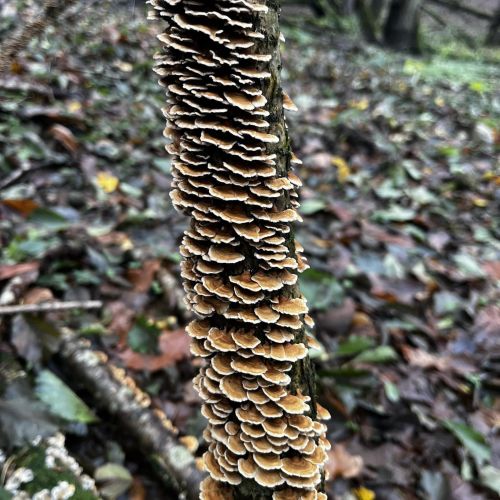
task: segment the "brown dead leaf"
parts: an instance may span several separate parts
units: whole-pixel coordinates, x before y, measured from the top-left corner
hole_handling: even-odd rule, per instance
[[[49,130],[49,134],[67,150],[72,153],[76,153],[79,147],[78,142],[73,133],[70,129],[63,125],[59,124],[54,124]]]
[[[121,301],[114,301],[107,306],[106,311],[111,317],[111,321],[108,327],[109,331],[119,337],[119,346],[125,346],[127,342],[127,337],[128,333],[132,327],[135,315],[135,313],[128,305]]]
[[[438,356],[427,352],[421,349],[414,349],[406,345],[402,347],[402,351],[404,356],[410,365],[416,366],[425,369],[436,369],[440,371],[445,371],[449,365],[448,358],[443,356]]]
[[[326,465],[326,470],[329,475],[329,479],[332,480],[339,477],[346,478],[351,478],[358,477],[361,473],[364,465],[363,458],[358,455],[351,455],[342,444],[337,444],[331,449],[328,454],[329,459]]]
[[[347,298],[341,306],[329,308],[327,311],[318,315],[317,322],[318,327],[320,330],[332,335],[337,335],[342,336],[349,332],[352,324],[355,312],[355,304],[352,298]]]
[[[19,264],[7,265],[0,265],[0,280],[8,279],[33,271],[38,270],[40,263],[36,261],[31,261],[33,262],[28,262]]]
[[[500,261],[488,261],[483,264],[483,270],[494,280],[500,280]]]
[[[27,217],[35,210],[40,207],[38,205],[35,201],[28,199],[5,199],[0,201],[3,205],[21,214],[22,216]]]
[[[146,500],[146,489],[142,481],[139,477],[136,476],[133,478],[133,482],[128,494],[129,500]]]
[[[36,287],[27,291],[22,300],[23,304],[37,304],[53,300],[54,296],[51,290],[47,288]]]
[[[133,284],[134,290],[139,293],[147,293],[150,288],[153,281],[157,272],[160,268],[161,264],[158,259],[145,261],[141,269],[129,269],[127,272],[127,277],[129,281]]]
[[[157,355],[146,355],[135,352],[128,348],[119,355],[128,369],[141,370],[154,372],[173,365],[179,361],[188,358],[190,354],[189,347],[190,341],[189,336],[185,333],[184,328],[173,332],[166,332],[161,335],[159,341],[159,347],[161,354]]]
[[[446,355],[436,355],[417,348],[415,349],[405,345],[401,347],[404,356],[410,365],[425,369],[434,369],[446,374],[453,373],[464,376],[472,373],[475,371],[475,367],[468,361],[459,357],[454,357]]]

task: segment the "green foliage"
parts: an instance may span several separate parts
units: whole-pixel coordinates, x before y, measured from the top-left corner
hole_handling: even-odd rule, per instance
[[[91,423],[96,422],[97,418],[84,402],[54,374],[47,370],[43,370],[38,375],[36,381],[36,393],[40,400],[47,404],[53,414],[58,416],[70,422]]]

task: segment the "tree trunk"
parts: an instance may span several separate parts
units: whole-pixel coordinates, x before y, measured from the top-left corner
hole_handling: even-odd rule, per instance
[[[328,412],[316,403],[313,368],[307,354],[308,336],[306,325],[313,326],[297,283],[298,273],[308,268],[300,246],[295,243],[293,224],[298,219],[297,187],[301,184],[291,167],[299,162],[291,151],[283,110],[295,107],[281,88],[278,0],[214,0],[207,9],[194,2],[153,0],[154,18],[170,21],[160,39],[166,47],[156,58],[155,68],[168,92],[166,134],[172,141],[167,150],[173,155],[174,189],[171,194],[174,205],[192,218],[181,247],[183,276],[188,306],[200,316],[186,328],[192,338],[192,352],[208,360],[194,383],[204,402],[202,412],[209,422],[204,434],[209,446],[203,461],[210,475],[202,484],[201,498],[272,499],[316,498],[323,499],[324,465],[328,444],[321,419],[328,419]]]
[[[493,16],[489,29],[486,42],[489,45],[496,46],[500,45],[500,4]]]
[[[420,11],[422,0],[392,0],[384,30],[384,41],[386,45],[397,50],[408,51],[416,53],[421,53],[420,40]]]
[[[368,42],[373,43],[377,43],[377,20],[371,7],[368,0],[357,0],[356,8],[358,15],[360,25],[363,36]]]

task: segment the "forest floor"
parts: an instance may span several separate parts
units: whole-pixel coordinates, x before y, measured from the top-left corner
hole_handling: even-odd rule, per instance
[[[285,21],[284,86],[301,111],[288,117],[295,153],[303,160],[302,223],[297,233],[313,268],[302,277],[302,287],[317,322],[317,337],[323,348],[314,352],[322,401],[333,413],[329,492],[331,499],[479,500],[499,497],[500,488],[500,108],[498,51],[464,54],[459,59],[438,53],[419,59],[364,45],[293,17]],[[97,477],[101,496],[137,499],[167,498],[145,462],[138,458],[130,439],[112,422],[75,398],[67,383],[92,407],[90,395],[79,387],[53,354],[57,332],[72,331],[84,336],[130,373],[183,434],[200,438],[204,423],[191,382],[194,373],[183,328],[190,316],[183,306],[177,249],[186,220],[174,212],[168,196],[170,160],[164,149],[162,105],[164,97],[151,70],[156,27],[147,25],[142,8],[112,11],[104,3],[100,10],[69,11],[65,19],[17,59],[9,76],[0,77],[0,302],[35,304],[49,300],[101,300],[104,306],[96,311],[0,317],[0,359],[21,361],[30,382],[19,392],[7,389],[0,374],[0,444],[5,456],[26,437],[57,429],[65,434],[67,447],[89,475]],[[14,8],[0,21],[0,32],[16,25],[18,14]],[[0,479],[0,499],[9,498],[5,479],[12,467],[4,466]],[[12,411],[20,401],[37,414]]]

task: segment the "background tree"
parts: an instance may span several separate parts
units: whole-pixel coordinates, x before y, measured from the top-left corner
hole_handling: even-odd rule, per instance
[[[413,52],[420,52],[420,9],[422,4],[422,0],[393,0],[390,5],[388,15],[383,32],[383,39],[386,45],[397,50],[405,50]]]
[[[487,44],[492,45],[500,45],[500,2],[494,14],[490,24],[489,31],[487,37]]]

